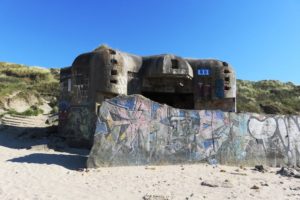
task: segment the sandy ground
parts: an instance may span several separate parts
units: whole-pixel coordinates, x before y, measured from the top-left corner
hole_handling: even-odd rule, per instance
[[[272,168],[267,168],[268,172],[263,173],[254,170],[250,167],[213,166],[204,164],[162,166],[141,166],[119,167],[92,169],[84,169],[87,155],[87,151],[75,149],[64,149],[65,152],[59,152],[49,149],[45,145],[48,140],[17,139],[8,134],[0,132],[0,199],[73,199],[135,199],[154,200],[177,199],[274,199],[282,200],[287,199],[300,199],[300,179],[280,176],[275,173],[278,169]],[[259,189],[250,189],[255,185]]]

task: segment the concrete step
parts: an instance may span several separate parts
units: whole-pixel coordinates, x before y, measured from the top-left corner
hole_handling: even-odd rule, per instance
[[[8,126],[21,127],[33,127],[31,128],[36,127],[45,127],[48,125],[44,124],[32,124],[18,123],[6,121],[2,121],[2,125],[4,126]]]
[[[2,121],[12,121],[26,123],[37,124],[41,123],[45,123],[46,120],[42,120],[38,119],[34,120],[35,119],[27,119],[23,118],[19,119],[21,118],[8,117],[4,117],[3,116]]]
[[[43,118],[48,118],[48,115],[44,115],[32,116],[27,116],[14,114],[8,115],[9,114],[5,115],[8,116],[20,118],[32,119]]]
[[[2,120],[2,124],[5,125],[11,125],[9,124],[14,125],[26,126],[30,126],[32,127],[41,125],[42,124],[27,123],[10,120]]]
[[[31,116],[25,117],[27,116],[23,116],[7,115],[7,114],[2,117],[4,118],[10,118],[23,120],[30,121],[44,121],[49,117],[45,116]]]
[[[2,125],[5,126],[21,127],[36,127],[36,126],[24,124],[9,122],[3,122]]]
[[[3,125],[11,126],[24,127],[43,127],[47,126],[45,123],[47,118],[44,119],[42,116],[42,119],[39,115],[39,117],[32,118],[34,117],[27,117],[21,116],[23,117],[18,116],[6,115],[2,117],[1,121]]]

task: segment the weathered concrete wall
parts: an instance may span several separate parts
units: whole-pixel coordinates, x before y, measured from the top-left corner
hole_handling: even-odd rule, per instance
[[[60,131],[62,136],[66,138],[69,145],[77,147],[85,147],[90,148],[92,145],[93,137],[93,133],[95,129],[96,117],[95,113],[90,112],[88,108],[83,106],[73,107],[69,108],[65,105],[65,111],[62,110],[59,115],[60,119]]]
[[[219,111],[205,110],[188,110],[176,109],[166,105],[162,105],[138,95],[120,96],[103,102],[98,118],[96,130],[94,137],[94,144],[87,163],[88,167],[94,167],[116,165],[130,165],[176,163],[205,161],[214,162],[216,161],[223,164],[265,164],[274,166],[283,164],[300,165],[300,116],[267,115],[263,115],[248,113],[232,113]]]
[[[59,102],[59,132],[61,136],[65,137],[68,142],[77,141],[78,145],[83,142],[92,145],[95,123],[91,123],[81,119],[82,116],[87,116],[88,119],[93,118],[97,115],[103,101],[120,95],[140,94],[155,101],[175,107],[183,109],[219,109],[223,111],[236,111],[236,79],[234,70],[229,63],[213,59],[187,59],[171,54],[164,54],[149,56],[139,56],[116,50],[106,46],[101,46],[93,51],[77,56],[71,66],[61,70],[60,78],[61,90]]]

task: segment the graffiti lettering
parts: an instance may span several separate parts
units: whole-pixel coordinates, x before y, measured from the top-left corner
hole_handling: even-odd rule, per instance
[[[157,103],[138,95],[113,98],[106,101],[102,105],[96,130],[94,144],[87,163],[91,167],[96,167],[102,165],[115,165],[154,164],[196,161],[206,161],[215,157],[219,162],[232,164],[239,163],[249,163],[275,165],[281,164],[300,165],[300,123],[298,116],[285,116],[279,115],[269,116],[247,113],[231,113],[218,111],[198,110],[200,111],[176,109],[165,105],[156,104]]]

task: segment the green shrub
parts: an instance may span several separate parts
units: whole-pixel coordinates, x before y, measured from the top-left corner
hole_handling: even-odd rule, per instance
[[[31,93],[35,93],[35,95],[39,100],[43,97],[51,98],[53,97],[58,98],[59,94],[59,69],[47,69],[36,67],[29,67],[24,65],[2,62],[0,62],[0,101],[6,97],[14,92],[19,92],[23,93],[26,101],[26,94]]]
[[[58,107],[56,106],[54,106],[50,112],[50,114],[54,114],[58,113]]]
[[[28,109],[23,112],[17,112],[16,110],[12,109],[7,112],[7,114],[14,115],[29,116],[38,116],[38,115],[43,113],[43,110],[34,105],[32,106]]]
[[[278,81],[270,80],[266,80],[255,82],[249,81],[237,80],[237,107],[239,112],[256,112],[260,113],[264,111],[263,107],[273,107],[277,109],[282,114],[300,114],[300,93],[299,86],[294,85],[290,82],[285,83]]]

